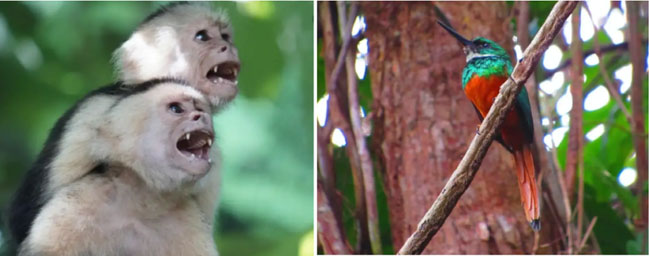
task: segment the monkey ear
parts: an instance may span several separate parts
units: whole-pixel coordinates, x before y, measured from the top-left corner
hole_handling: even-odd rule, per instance
[[[159,27],[155,29],[142,29],[136,32],[113,53],[113,61],[117,76],[117,80],[121,80],[128,84],[134,84],[143,82],[158,77],[171,76],[186,73],[188,68],[187,61],[180,50],[179,46],[181,42],[175,30],[171,27]]]

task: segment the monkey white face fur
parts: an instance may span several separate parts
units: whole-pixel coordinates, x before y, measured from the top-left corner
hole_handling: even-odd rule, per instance
[[[111,140],[101,145],[112,145],[111,153],[107,155],[115,154],[111,159],[117,162],[123,163],[140,174],[150,187],[166,190],[172,190],[184,184],[193,182],[203,177],[209,169],[212,161],[209,153],[214,137],[213,128],[209,104],[199,92],[188,86],[181,86],[174,84],[161,84],[145,92],[127,97],[117,102],[106,118],[109,123],[105,126],[100,126],[99,134],[103,134],[103,139]]]
[[[198,90],[207,96],[211,106],[216,110],[233,99],[238,91],[237,82],[240,65],[237,50],[233,44],[233,30],[225,14],[211,12],[209,6],[195,3],[190,4],[182,3],[172,5],[148,17],[122,46],[116,50],[114,56],[119,78],[129,84],[136,84],[156,78],[169,77],[182,79],[187,81]]]

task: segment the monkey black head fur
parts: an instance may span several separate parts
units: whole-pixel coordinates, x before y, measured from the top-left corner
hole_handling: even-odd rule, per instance
[[[213,12],[207,4],[189,3],[173,3],[162,8],[148,17],[119,49],[113,54],[119,79],[128,84],[137,84],[154,78],[171,77],[182,79],[187,81],[198,90],[207,96],[213,109],[216,110],[232,100],[238,92],[237,84],[240,65],[237,50],[233,43],[233,30],[224,12]]]

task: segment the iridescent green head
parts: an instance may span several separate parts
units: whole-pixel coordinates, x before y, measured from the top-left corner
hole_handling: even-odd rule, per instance
[[[472,58],[494,56],[509,59],[509,55],[503,48],[493,41],[487,39],[482,37],[477,37],[473,40],[469,40],[463,37],[450,27],[439,21],[437,22],[444,28],[453,36],[463,45],[463,50],[466,56],[466,61],[469,62]]]

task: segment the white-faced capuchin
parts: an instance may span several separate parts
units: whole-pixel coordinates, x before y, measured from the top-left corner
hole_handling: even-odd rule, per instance
[[[91,156],[105,160],[95,164],[87,173],[71,182],[55,188],[40,188],[48,191],[43,199],[43,204],[32,224],[27,236],[20,246],[18,255],[217,255],[216,247],[213,241],[211,224],[212,212],[205,212],[200,198],[212,188],[208,188],[212,161],[210,152],[213,144],[214,136],[209,103],[202,94],[182,81],[168,80],[155,80],[126,91],[118,86],[106,88],[102,92],[116,95],[117,100],[111,102],[105,113],[91,117],[93,109],[82,105],[77,110],[78,115],[88,115],[94,122],[83,123],[90,127],[76,128],[87,132],[78,140],[71,140],[60,144],[88,152],[87,154],[68,154],[62,161],[81,163],[88,160],[83,157]],[[64,169],[53,169],[49,176],[66,175]]]

